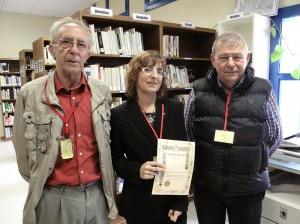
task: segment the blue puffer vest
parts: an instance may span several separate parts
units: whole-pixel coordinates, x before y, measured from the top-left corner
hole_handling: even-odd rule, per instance
[[[268,129],[264,112],[264,105],[270,94],[271,88],[270,82],[264,79],[254,77],[254,70],[251,66],[246,66],[244,81],[234,91],[231,96],[229,103],[227,130],[235,132],[233,144],[214,142],[215,130],[223,130],[226,99],[226,94],[224,89],[218,86],[217,75],[215,69],[211,69],[205,78],[199,80],[194,83],[195,98],[195,114],[193,124],[193,134],[196,141],[196,154],[194,176],[193,181],[223,196],[228,196],[250,194],[260,192],[266,190],[270,185],[267,167],[268,163],[268,152],[267,137]]]

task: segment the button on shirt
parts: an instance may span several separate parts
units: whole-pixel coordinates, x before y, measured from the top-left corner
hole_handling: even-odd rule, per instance
[[[74,157],[70,159],[62,159],[60,150],[54,170],[47,182],[47,185],[55,186],[57,185],[76,186],[89,183],[93,181],[97,180],[101,177],[101,173],[99,163],[99,154],[92,122],[91,105],[91,95],[86,79],[83,73],[79,86],[73,89],[66,90],[60,82],[56,73],[55,75],[55,85],[56,93],[59,99],[60,104],[64,112],[63,116],[67,116],[72,112],[72,108],[75,106],[76,102],[79,102],[78,107],[70,118],[68,125],[69,138],[73,141],[73,147]]]

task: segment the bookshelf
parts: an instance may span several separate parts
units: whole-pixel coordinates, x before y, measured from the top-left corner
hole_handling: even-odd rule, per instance
[[[33,60],[33,50],[31,49],[22,49],[19,53],[19,63],[20,69],[21,85],[23,85],[28,82],[34,79],[34,75]]]
[[[195,79],[205,77],[207,70],[211,66],[210,58],[211,48],[216,36],[216,30],[197,27],[193,29],[183,27],[179,24],[177,24],[154,20],[150,21],[144,21],[134,20],[130,17],[120,16],[107,17],[103,16],[93,15],[85,11],[79,11],[71,17],[84,20],[89,24],[93,24],[94,29],[98,29],[102,30],[110,26],[112,30],[121,27],[125,31],[133,28],[142,35],[143,47],[144,50],[156,50],[164,54],[164,35],[175,36],[179,37],[178,46],[178,54],[171,57],[167,56],[167,64],[171,64],[177,67],[185,67],[189,77],[193,77]],[[100,54],[92,54],[90,58],[88,59],[87,64],[99,64],[104,67],[114,67],[127,64],[134,55],[120,54],[108,54],[100,52]],[[174,87],[169,89],[169,95],[180,94],[188,94],[191,88],[191,84],[183,87],[174,85]],[[123,91],[113,91],[112,92],[113,97],[123,97],[124,95]]]
[[[218,33],[221,34],[228,31],[235,31],[240,33],[244,37],[249,49],[251,53],[251,63],[255,71],[255,75],[262,78],[269,79],[269,66],[270,60],[269,62],[270,54],[270,19],[269,17],[257,14],[254,14],[235,19],[223,21],[220,21],[218,27]]]
[[[12,132],[14,116],[14,107],[17,95],[21,86],[21,83],[19,67],[19,60],[17,59],[4,58],[0,58],[0,75],[1,105],[0,134],[1,140],[8,139],[12,137]]]
[[[111,68],[119,67],[120,71],[124,70],[128,63],[135,54],[130,51],[123,50],[118,34],[113,39],[120,48],[113,52],[104,50],[103,40],[101,31],[110,31],[117,33],[120,27],[125,35],[126,31],[140,35],[141,47],[142,50],[156,50],[164,54],[164,35],[175,36],[178,38],[178,53],[174,56],[166,56],[167,60],[167,64],[172,66],[179,70],[185,71],[185,79],[189,82],[199,78],[205,77],[207,70],[211,65],[210,58],[211,48],[216,36],[216,30],[198,27],[192,28],[183,27],[179,24],[165,22],[156,20],[146,21],[135,20],[130,17],[117,15],[110,17],[93,15],[85,11],[78,11],[71,17],[84,20],[91,26],[94,31],[98,31],[95,38],[101,37],[102,47],[98,39],[93,42],[98,42],[98,49],[91,48],[93,52],[87,62],[87,66],[99,66],[97,77],[105,76],[109,77],[105,81],[113,82]],[[54,68],[54,64],[47,62],[46,57],[47,53],[44,49],[50,42],[50,37],[41,37],[33,42],[33,52],[35,79],[44,75],[51,69]],[[170,85],[168,93],[170,96],[175,94],[188,94],[191,89],[191,83],[185,83],[182,85],[178,85]],[[113,97],[121,97],[125,100],[124,90],[121,88],[111,88]],[[178,76],[177,72],[171,71],[169,79],[171,84],[172,78]],[[117,80],[121,76],[117,71]],[[131,41],[131,46],[125,45],[129,49],[133,45]],[[110,70],[107,73],[106,69]]]
[[[53,69],[55,66],[55,62],[52,58],[50,52],[48,51],[48,47],[50,43],[51,38],[47,36],[42,36],[36,40],[32,43],[33,49],[33,66],[34,70],[35,78],[38,78],[43,76],[47,74],[49,70]]]

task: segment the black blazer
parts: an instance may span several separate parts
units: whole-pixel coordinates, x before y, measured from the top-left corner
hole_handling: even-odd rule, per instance
[[[148,124],[135,100],[130,100],[111,110],[111,145],[113,164],[118,176],[124,179],[124,183],[121,197],[119,205],[119,213],[129,220],[142,221],[165,221],[170,219],[167,216],[169,209],[184,211],[176,223],[186,223],[186,213],[188,206],[188,196],[179,196],[151,195],[153,183],[153,180],[144,180],[140,178],[140,167],[147,161],[153,161],[153,156],[156,156],[157,150],[157,140]],[[156,108],[155,129],[159,137],[161,120],[162,104],[164,102],[165,112],[162,139],[187,140],[184,124],[183,109],[183,105],[179,101],[171,99],[167,99],[163,101],[159,99],[156,103]]]

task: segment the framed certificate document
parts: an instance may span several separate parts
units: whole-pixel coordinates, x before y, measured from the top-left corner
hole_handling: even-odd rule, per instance
[[[157,195],[188,195],[191,183],[193,171],[194,164],[195,150],[195,142],[182,141],[163,139],[158,139],[157,156],[157,161],[165,164],[166,168],[165,172],[158,173],[155,177],[152,192],[152,194]]]

